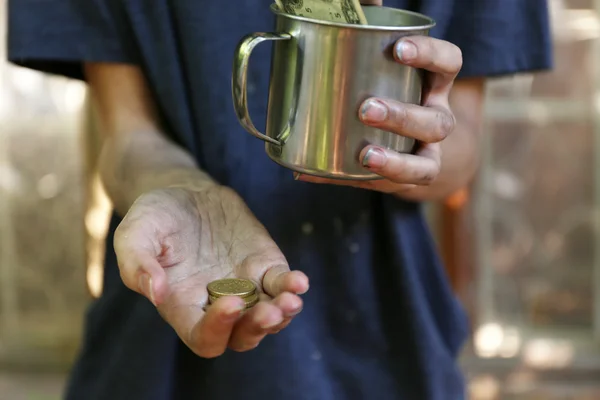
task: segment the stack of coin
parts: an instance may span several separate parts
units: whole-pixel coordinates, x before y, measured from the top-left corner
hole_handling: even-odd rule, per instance
[[[253,307],[259,300],[255,284],[249,280],[238,278],[228,278],[210,282],[207,287],[207,289],[209,296],[209,302],[211,303],[215,302],[218,298],[225,296],[237,296],[243,299],[246,305],[246,309]]]

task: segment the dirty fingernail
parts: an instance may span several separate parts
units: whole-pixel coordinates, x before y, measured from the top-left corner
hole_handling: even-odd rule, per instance
[[[264,329],[269,329],[274,327],[278,325],[283,322],[283,319],[280,317],[271,317],[266,321],[260,324],[261,328]]]
[[[387,119],[388,113],[388,109],[386,105],[378,101],[374,100],[367,100],[363,106],[361,112],[363,120],[370,122],[381,122]]]
[[[286,316],[289,317],[293,317],[299,314],[303,309],[303,307],[301,306],[299,307],[297,307],[290,311]]]
[[[245,304],[240,304],[242,305],[237,305],[236,307],[229,310],[225,313],[224,318],[225,320],[229,321],[237,319],[241,313],[245,308]]]
[[[367,152],[363,158],[362,162],[363,166],[370,168],[380,168],[384,166],[387,160],[386,155],[384,151],[378,148],[371,147]]]
[[[297,292],[296,293],[296,294],[301,295],[307,293],[310,287],[310,286],[307,282],[306,285],[304,289]]]
[[[396,49],[397,56],[400,61],[406,62],[414,60],[417,56],[417,48],[412,42],[408,41],[402,41],[397,44]]]
[[[153,286],[152,283],[152,279],[148,274],[144,273],[140,275],[138,284],[139,286],[140,291],[151,301],[154,306],[156,306],[156,302],[154,296]]]

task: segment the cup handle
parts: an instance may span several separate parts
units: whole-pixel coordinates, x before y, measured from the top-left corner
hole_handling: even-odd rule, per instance
[[[285,33],[273,33],[257,32],[246,36],[240,41],[236,49],[234,58],[232,76],[232,94],[235,112],[240,123],[247,131],[256,137],[270,143],[281,146],[281,142],[264,134],[257,130],[253,123],[249,114],[247,99],[247,75],[250,55],[255,47],[265,41],[290,40],[292,36]]]

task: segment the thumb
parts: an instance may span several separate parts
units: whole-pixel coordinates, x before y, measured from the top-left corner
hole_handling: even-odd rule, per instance
[[[263,277],[262,284],[264,292],[273,297],[275,297],[284,292],[290,292],[296,294],[303,294],[307,292],[309,288],[309,281],[307,276],[301,271],[291,271],[287,265],[277,265],[279,266],[274,266],[267,270]]]
[[[137,235],[129,230],[127,232],[117,229],[114,239],[114,247],[117,258],[121,278],[124,284],[130,289],[145,296],[149,300],[156,306],[160,305],[168,295],[168,285],[166,273],[157,258],[161,251],[155,251],[155,247],[151,240],[147,239],[142,239],[143,236]]]

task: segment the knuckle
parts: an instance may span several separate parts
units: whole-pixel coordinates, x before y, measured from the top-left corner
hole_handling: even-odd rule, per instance
[[[451,48],[450,53],[451,58],[453,61],[453,68],[455,73],[458,73],[462,67],[463,63],[463,57],[461,48],[454,44],[450,43],[449,42],[450,50]]]
[[[265,292],[271,295],[275,295],[281,292],[282,289],[286,284],[289,279],[289,266],[278,259],[273,259],[271,257],[261,260],[257,260],[256,265],[275,265],[269,268],[264,275],[261,282],[258,282],[259,286],[263,288]],[[275,250],[276,255],[280,253]]]
[[[424,41],[421,47],[423,56],[423,58],[426,63],[425,69],[439,68],[442,61],[442,58],[439,56],[442,54],[439,48],[441,43],[441,40],[432,37],[428,37],[426,41]]]
[[[421,171],[417,174],[415,176],[414,182],[419,184],[421,186],[429,186],[435,181],[439,174],[439,168],[436,167],[435,169],[430,169],[425,171]]]
[[[423,186],[429,186],[434,181],[438,174],[430,173],[429,172],[427,173],[422,174],[418,180]]]
[[[429,49],[431,49],[431,47],[435,45],[435,42],[439,40],[431,36],[419,35],[413,35],[415,36],[410,36],[410,41],[417,47],[419,51],[425,51]]]
[[[432,57],[437,65],[445,74],[456,75],[461,70],[463,62],[462,51],[458,46],[447,41],[439,40],[437,45],[432,47],[431,51],[434,55]]]
[[[454,130],[456,123],[454,115],[450,113],[442,111],[436,111],[436,127],[434,133],[434,139],[438,140],[442,140],[449,136]]]
[[[439,164],[437,162],[435,166],[435,167],[430,169],[429,171],[424,171],[426,172],[422,173],[418,180],[420,184],[424,186],[428,186],[432,184],[437,178],[439,174],[441,169]]]
[[[407,173],[409,170],[409,165],[401,159],[399,159],[393,171],[386,175],[389,180],[396,183],[403,183],[407,182],[408,178]]]

